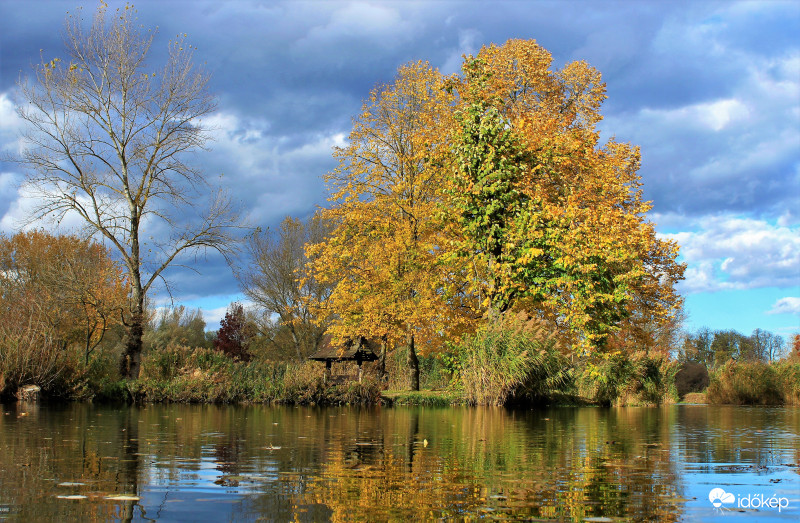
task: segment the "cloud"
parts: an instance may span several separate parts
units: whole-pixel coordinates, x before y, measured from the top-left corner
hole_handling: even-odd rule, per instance
[[[346,4],[335,10],[325,24],[312,27],[305,38],[299,41],[297,45],[308,46],[318,49],[323,49],[344,40],[357,40],[377,46],[394,46],[414,37],[414,24],[404,18],[398,10],[392,8],[387,4],[372,4],[361,2],[355,2]]]
[[[774,287],[785,288],[797,285],[800,268],[800,229],[772,224],[766,221],[725,215],[699,220],[695,223],[696,230],[663,235],[677,241],[681,247],[681,257],[688,265],[685,281],[680,284],[681,289],[686,293],[707,292],[729,289],[752,289],[764,287]]]
[[[23,121],[16,112],[16,105],[7,91],[0,94],[0,154],[8,154],[13,155],[17,154],[21,151],[22,143],[20,135],[24,128]]]
[[[464,55],[474,55],[479,51],[482,44],[482,35],[479,30],[471,29],[461,29],[458,35],[458,46],[451,51],[445,61],[439,68],[440,72],[446,75],[460,73]]]
[[[767,313],[772,315],[777,314],[789,314],[800,315],[800,297],[785,297],[776,301],[772,307]]]
[[[654,110],[646,108],[641,112],[641,117],[672,126],[678,126],[691,128],[708,129],[717,132],[722,130],[732,122],[738,121],[746,123],[750,111],[742,101],[735,99],[724,99],[711,102],[691,105],[675,109],[662,109]]]
[[[221,320],[224,318],[228,310],[228,305],[211,309],[201,309],[202,314],[205,322],[207,331],[215,330],[219,329]]]

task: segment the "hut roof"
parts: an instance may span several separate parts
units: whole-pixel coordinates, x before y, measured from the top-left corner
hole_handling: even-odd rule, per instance
[[[370,347],[370,343],[365,337],[358,337],[353,340],[347,340],[342,344],[333,344],[331,336],[326,336],[323,340],[319,351],[309,356],[308,359],[320,361],[374,361],[379,358]]]

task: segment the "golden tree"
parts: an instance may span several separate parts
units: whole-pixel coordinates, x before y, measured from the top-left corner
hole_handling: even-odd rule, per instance
[[[325,177],[335,205],[322,211],[323,218],[333,223],[334,230],[326,240],[310,247],[316,276],[320,281],[335,284],[324,313],[334,316],[330,331],[340,339],[359,335],[381,338],[392,344],[406,344],[413,390],[419,388],[417,346],[432,347],[437,339],[460,328],[469,318],[448,305],[448,294],[442,283],[453,269],[440,264],[440,254],[445,245],[445,217],[439,210],[449,150],[446,133],[441,132],[451,120],[452,98],[444,89],[442,76],[426,63],[418,62],[400,68],[393,84],[374,89],[356,120],[347,145],[333,153],[339,162],[339,167]]]
[[[603,344],[606,338],[630,314],[633,297],[644,299],[655,309],[647,313],[662,321],[672,318],[681,305],[672,285],[683,275],[683,266],[676,263],[677,244],[658,239],[645,216],[651,205],[641,199],[638,148],[612,140],[602,145],[596,125],[601,120],[600,107],[606,93],[599,72],[582,62],[573,62],[558,70],[551,69],[552,56],[533,41],[512,40],[501,46],[485,46],[476,57],[466,57],[463,77],[452,81],[451,89],[459,95],[457,115],[459,126],[453,139],[455,159],[450,202],[463,233],[462,252],[484,263],[486,277],[474,280],[475,290],[485,297],[484,305],[496,316],[524,298],[555,320],[581,350],[590,350]]]
[[[110,258],[108,250],[95,242],[73,236],[54,236],[41,230],[17,234],[10,238],[0,237],[0,375],[6,374],[6,380],[17,381],[27,378],[35,381],[52,379],[60,370],[68,347],[78,347],[87,366],[91,356],[102,342],[107,331],[122,322],[122,313],[128,305],[128,289],[123,270]]]

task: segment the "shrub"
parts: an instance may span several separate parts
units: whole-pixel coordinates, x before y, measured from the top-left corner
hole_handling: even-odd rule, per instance
[[[68,363],[65,352],[60,348],[47,329],[43,318],[22,317],[14,311],[3,312],[5,316],[0,324],[0,397],[11,397],[19,387],[30,384],[39,386],[44,394],[51,393],[61,394],[61,385]]]
[[[800,405],[800,362],[792,358],[788,358],[774,363],[752,362],[730,362],[717,370],[712,374],[707,396],[709,403],[722,404],[755,405]]]
[[[800,359],[793,357],[775,363],[774,366],[778,375],[783,401],[786,405],[800,406]]]
[[[707,393],[708,403],[716,404],[757,405],[778,405],[784,402],[782,391],[783,384],[775,365],[771,365],[760,362],[739,362],[731,361],[718,368],[712,373]],[[787,375],[792,374],[789,369]]]
[[[315,404],[338,405],[371,405],[379,402],[381,393],[382,385],[378,378],[374,376],[366,376],[361,382],[350,380],[335,384],[324,384],[324,367],[318,363],[305,362],[287,366],[283,387],[283,394],[279,399],[280,403],[310,405]]]
[[[677,364],[664,355],[636,352],[630,355],[615,354],[598,361],[588,362],[579,376],[579,389],[583,395],[603,405],[656,405],[674,400],[677,395],[675,388],[675,378],[678,368]]]
[[[282,395],[286,365],[265,361],[254,361],[246,362],[233,360],[223,353],[210,349],[179,346],[169,346],[163,350],[150,352],[143,359],[140,378],[132,387],[132,395],[136,401],[210,402],[219,403],[244,402],[266,402],[273,401]]]

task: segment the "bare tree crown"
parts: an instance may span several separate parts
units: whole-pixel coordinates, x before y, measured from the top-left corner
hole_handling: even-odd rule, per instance
[[[148,66],[147,59],[156,31],[145,31],[138,27],[130,5],[111,14],[102,5],[87,31],[78,15],[68,17],[63,37],[68,58],[41,61],[33,77],[20,82],[21,105],[18,113],[29,124],[23,136],[27,146],[19,160],[28,167],[28,185],[39,199],[33,219],[48,217],[60,221],[68,214],[77,213],[93,232],[102,234],[121,253],[128,268],[145,263],[149,277],[143,284],[145,291],[177,254],[187,249],[208,247],[227,254],[231,238],[228,228],[234,225],[229,201],[217,194],[206,215],[186,229],[175,209],[189,204],[200,188],[208,186],[202,172],[187,161],[189,153],[205,148],[209,135],[201,120],[216,108],[214,97],[207,91],[208,75],[193,65],[193,50],[182,35],[170,43],[165,65],[158,69]],[[150,218],[163,219],[173,232],[167,242],[149,245],[155,258],[137,261],[143,243],[139,233],[143,221]]]

